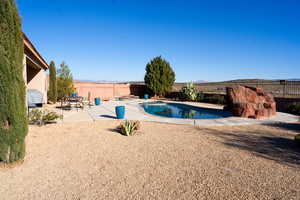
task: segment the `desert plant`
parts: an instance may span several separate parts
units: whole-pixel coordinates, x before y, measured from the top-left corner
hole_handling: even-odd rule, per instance
[[[9,163],[23,159],[25,155],[25,140],[28,130],[28,121],[26,112],[25,89],[25,84],[23,76],[23,60],[24,56],[23,35],[21,28],[21,22],[16,5],[15,0],[1,0],[0,3],[0,162]]]
[[[56,73],[56,69],[54,61],[51,61],[49,69],[49,86],[48,97],[49,101],[53,102],[51,103],[56,103],[57,101],[57,84]]]
[[[63,117],[55,112],[47,110],[38,109],[34,109],[30,111],[29,116],[29,120],[30,124],[42,125],[46,125],[44,124],[49,123],[61,118]]]
[[[120,132],[122,134],[127,136],[131,136],[134,135],[135,132],[140,129],[140,122],[138,121],[132,121],[126,120],[120,124],[117,128]]]
[[[57,90],[58,98],[59,100],[63,99],[63,98],[71,95],[71,93],[75,91],[75,89],[73,85],[73,77],[71,72],[68,66],[67,66],[63,61],[58,70],[57,77]]]
[[[175,80],[175,74],[170,65],[167,61],[160,56],[156,57],[149,62],[146,66],[146,73],[144,79],[147,89],[151,91],[153,94],[158,95],[165,95],[167,92],[171,91]]]
[[[300,115],[300,102],[293,102],[295,103],[291,103],[287,104],[287,106],[285,108],[285,112],[297,115]]]
[[[187,82],[186,86],[182,87],[182,89],[180,91],[180,97],[182,100],[189,101],[196,101],[198,97],[199,93],[199,92],[192,82],[188,83]]]

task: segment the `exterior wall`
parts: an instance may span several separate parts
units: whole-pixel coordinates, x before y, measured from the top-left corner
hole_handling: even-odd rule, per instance
[[[74,82],[74,86],[78,95],[78,96],[87,97],[89,92],[91,93],[91,99],[94,99],[95,97],[99,97],[104,100],[110,100],[117,96],[126,96],[130,95],[130,84],[128,83],[123,84],[119,83],[103,83],[83,82]]]
[[[39,91],[43,94],[43,103],[47,103],[47,88],[48,90],[47,76],[46,71],[42,69],[42,70],[39,71],[27,85],[27,89],[35,89]]]

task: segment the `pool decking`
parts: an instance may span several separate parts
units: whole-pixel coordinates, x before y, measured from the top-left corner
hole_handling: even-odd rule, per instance
[[[86,106],[84,110],[63,111],[64,119],[60,122],[82,122],[89,121],[108,120],[115,119],[115,106],[124,105],[126,108],[125,118],[129,120],[136,120],[154,122],[168,123],[177,124],[185,124],[199,126],[207,126],[230,125],[238,125],[259,124],[284,123],[291,123],[299,121],[299,116],[278,112],[276,116],[270,118],[265,120],[259,120],[243,118],[235,117],[231,117],[215,119],[188,119],[170,118],[162,117],[151,115],[145,112],[144,111],[139,104],[144,102],[147,100],[139,99],[131,99],[133,100],[115,101],[110,101],[104,102],[99,106],[93,106],[90,108]],[[209,108],[213,108],[222,109],[222,106],[208,104],[202,103],[186,103],[191,105]],[[152,101],[151,99],[146,101]]]

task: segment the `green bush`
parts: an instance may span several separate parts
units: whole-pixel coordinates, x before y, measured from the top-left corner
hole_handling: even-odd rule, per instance
[[[25,88],[25,83],[23,77],[23,61],[24,55],[23,36],[21,28],[21,22],[16,5],[14,0],[1,0],[0,3],[0,162],[9,163],[23,159],[25,155],[25,140],[28,130],[28,122],[26,109]]]
[[[156,57],[149,62],[146,67],[146,73],[144,79],[147,89],[154,94],[162,96],[171,91],[175,80],[175,74],[169,63],[164,59],[160,56]]]
[[[138,121],[131,121],[127,120],[123,122],[116,128],[120,131],[120,133],[127,136],[131,136],[134,135],[135,132],[140,129],[140,122]]]
[[[194,87],[193,83],[187,83],[186,86],[182,87],[182,89],[180,91],[180,95],[179,95],[181,100],[188,101],[195,101],[200,100],[199,97],[199,92],[195,86]]]
[[[291,103],[287,104],[286,109],[285,107],[285,112],[297,115],[300,115],[300,102],[293,102],[295,103]]]
[[[54,122],[55,120],[63,118],[62,117],[62,115],[60,115],[55,112],[47,110],[37,109],[33,109],[29,114],[29,120],[30,124],[40,125],[44,125],[48,123]]]
[[[71,71],[67,65],[65,63],[63,61],[58,70],[57,77],[57,95],[58,100],[60,100],[71,95],[71,93],[75,91],[75,89],[73,85],[73,77]]]

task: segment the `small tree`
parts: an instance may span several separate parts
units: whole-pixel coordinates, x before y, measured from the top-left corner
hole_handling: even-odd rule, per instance
[[[56,103],[57,101],[57,88],[56,69],[54,61],[51,61],[49,69],[50,72],[49,77],[49,85],[48,98],[52,103]]]
[[[26,101],[25,96],[26,92],[25,87],[25,83],[23,77],[23,62],[24,54],[23,37],[21,27],[21,22],[16,5],[14,0],[1,0],[0,3],[0,162],[8,163],[24,159],[25,153],[25,140],[28,130],[28,121],[26,111]]]
[[[58,70],[57,83],[57,88],[58,98],[59,100],[63,98],[71,95],[71,93],[75,91],[73,84],[73,77],[71,72],[69,68],[65,63],[66,62],[62,62],[61,66],[60,64],[60,69]]]
[[[146,66],[146,73],[144,79],[146,85],[148,89],[156,95],[164,95],[168,92],[171,91],[175,80],[175,74],[170,65],[167,61],[160,56],[156,57],[149,62]]]

